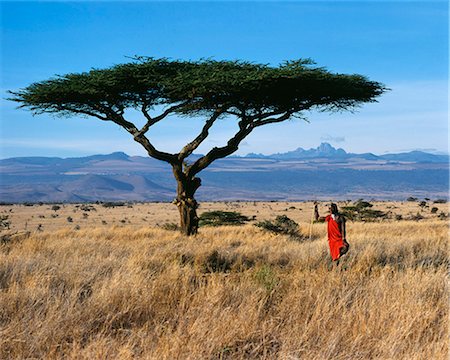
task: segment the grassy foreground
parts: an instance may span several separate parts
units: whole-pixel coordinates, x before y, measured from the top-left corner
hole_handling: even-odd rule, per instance
[[[314,224],[312,241],[296,242],[284,237],[267,234],[252,226],[203,228],[196,238],[187,239],[175,232],[149,228],[140,230],[121,228],[36,233],[25,239],[16,238],[0,246],[0,359],[42,358],[119,359],[381,359],[448,359],[447,222],[430,220],[424,222],[350,223],[348,236],[352,250],[337,269],[331,265],[327,250],[325,224]]]

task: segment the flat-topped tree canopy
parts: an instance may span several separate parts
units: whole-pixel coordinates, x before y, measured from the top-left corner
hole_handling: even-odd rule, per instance
[[[151,157],[170,163],[178,185],[176,202],[180,211],[182,231],[188,235],[196,233],[198,224],[194,194],[202,182],[195,176],[216,160],[236,152],[241,141],[257,127],[268,124],[283,122],[294,116],[304,117],[303,111],[313,109],[324,111],[337,111],[352,110],[365,102],[372,102],[387,89],[380,83],[372,81],[361,75],[336,74],[316,65],[309,59],[289,61],[277,66],[239,61],[219,61],[207,59],[196,61],[188,61],[135,57],[132,62],[105,69],[94,69],[88,72],[58,76],[45,81],[34,83],[22,90],[10,92],[12,100],[20,103],[19,107],[31,110],[34,114],[51,113],[65,116],[76,115],[87,115],[106,121],[112,121],[127,130],[146,150]],[[186,116],[206,116],[206,121],[198,136],[188,143],[176,154],[157,150],[146,136],[149,128],[171,114]],[[209,136],[209,131],[217,119],[225,116],[238,117],[238,130],[223,147],[214,147],[190,165],[185,160]],[[141,129],[126,119],[125,109],[139,109],[147,121]],[[158,115],[150,114],[161,111]]]
[[[108,117],[110,111],[119,112],[127,108],[141,109],[143,106],[149,109],[157,105],[184,104],[173,111],[187,115],[214,111],[220,108],[236,112],[245,110],[247,114],[256,114],[260,112],[280,113],[285,112],[295,113],[312,108],[323,110],[348,110],[366,102],[371,102],[385,90],[383,85],[360,75],[334,74],[321,67],[316,67],[311,60],[299,60],[286,62],[278,67],[241,61],[221,61],[211,60],[189,61],[176,61],[140,57],[130,63],[117,65],[107,69],[94,69],[88,72],[58,76],[52,79],[32,84],[21,91],[13,92],[13,100],[36,113],[48,112],[66,115],[85,113],[89,115],[95,114]]]

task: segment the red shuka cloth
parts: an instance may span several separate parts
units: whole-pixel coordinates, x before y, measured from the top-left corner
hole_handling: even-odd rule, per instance
[[[342,235],[340,230],[339,225],[333,218],[330,214],[325,219],[328,224],[328,239],[330,250],[331,256],[333,260],[338,260],[340,257],[340,249],[345,246]]]

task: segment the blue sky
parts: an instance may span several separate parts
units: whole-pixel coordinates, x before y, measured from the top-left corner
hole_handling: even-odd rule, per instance
[[[179,59],[197,59],[207,57],[218,59],[239,59],[275,65],[285,60],[310,57],[333,72],[360,73],[385,84],[393,90],[381,97],[378,103],[365,105],[357,113],[329,114],[311,112],[306,114],[311,123],[295,120],[258,129],[248,137],[239,149],[238,154],[254,152],[267,154],[317,146],[324,141],[353,152],[371,152],[378,153],[408,151],[415,149],[448,152],[448,5],[446,1],[358,1],[234,2],[16,2],[2,1],[1,6],[1,98],[5,98],[7,89],[19,89],[57,74],[86,71],[93,67],[101,68],[128,61],[126,56],[141,55]],[[1,100],[1,157],[26,156],[75,156],[123,151],[133,155],[145,155],[144,151],[121,129],[114,124],[86,118],[56,118],[44,115],[34,117],[28,112],[16,109],[14,103]],[[170,118],[150,131],[148,135],[156,146],[167,151],[177,151],[198,132],[202,125],[202,119]],[[227,118],[212,129],[211,136],[198,151],[205,153],[210,147],[224,144],[236,128],[236,121]],[[130,117],[138,122],[139,114],[132,113]]]

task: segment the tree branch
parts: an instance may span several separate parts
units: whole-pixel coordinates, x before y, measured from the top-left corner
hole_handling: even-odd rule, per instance
[[[137,127],[132,123],[126,120],[123,115],[123,112],[115,112],[112,108],[102,105],[101,108],[104,113],[109,117],[106,119],[112,121],[123,128],[133,136],[134,140],[142,145],[147,152],[150,157],[173,164],[177,159],[176,155],[164,152],[157,150],[145,135],[139,131]]]
[[[192,177],[208,166],[214,161],[220,158],[225,157],[233,153],[237,150],[240,143],[245,137],[249,135],[254,128],[253,123],[248,121],[246,117],[239,122],[239,131],[229,140],[225,146],[221,147],[215,147],[212,149],[204,156],[199,159],[192,165],[187,168],[187,176]]]
[[[138,134],[134,136],[134,140],[142,145],[145,149],[150,157],[173,164],[177,162],[177,157],[176,155],[157,150],[150,142],[148,138],[144,135],[140,134]]]
[[[197,149],[200,144],[206,139],[209,134],[209,130],[217,119],[223,114],[223,110],[216,110],[210,119],[208,119],[202,129],[200,134],[191,142],[184,146],[178,155],[178,160],[182,161],[190,155],[192,154],[195,149]]]
[[[282,115],[278,117],[274,118],[261,119],[253,122],[253,126],[256,127],[272,123],[276,123],[284,121],[288,119],[289,119],[292,114],[293,113],[289,111]]]
[[[246,117],[242,118],[238,125],[239,125],[239,130],[227,143],[227,145],[218,148],[216,147],[211,150],[204,156],[197,160],[194,164],[187,168],[187,176],[193,177],[202,170],[209,166],[214,161],[220,158],[223,158],[235,152],[242,140],[250,134],[254,128],[271,123],[276,123],[284,121],[290,118],[293,112],[289,111],[278,117],[270,118],[258,118],[261,120],[254,120],[254,117]]]
[[[147,109],[148,104],[144,102],[141,108],[141,111],[144,115],[147,120],[147,122],[139,131],[140,134],[144,135],[149,129],[152,126],[167,116],[172,112],[186,105],[186,103],[179,104],[171,107],[167,109],[161,114],[157,116],[152,118],[148,112]]]

